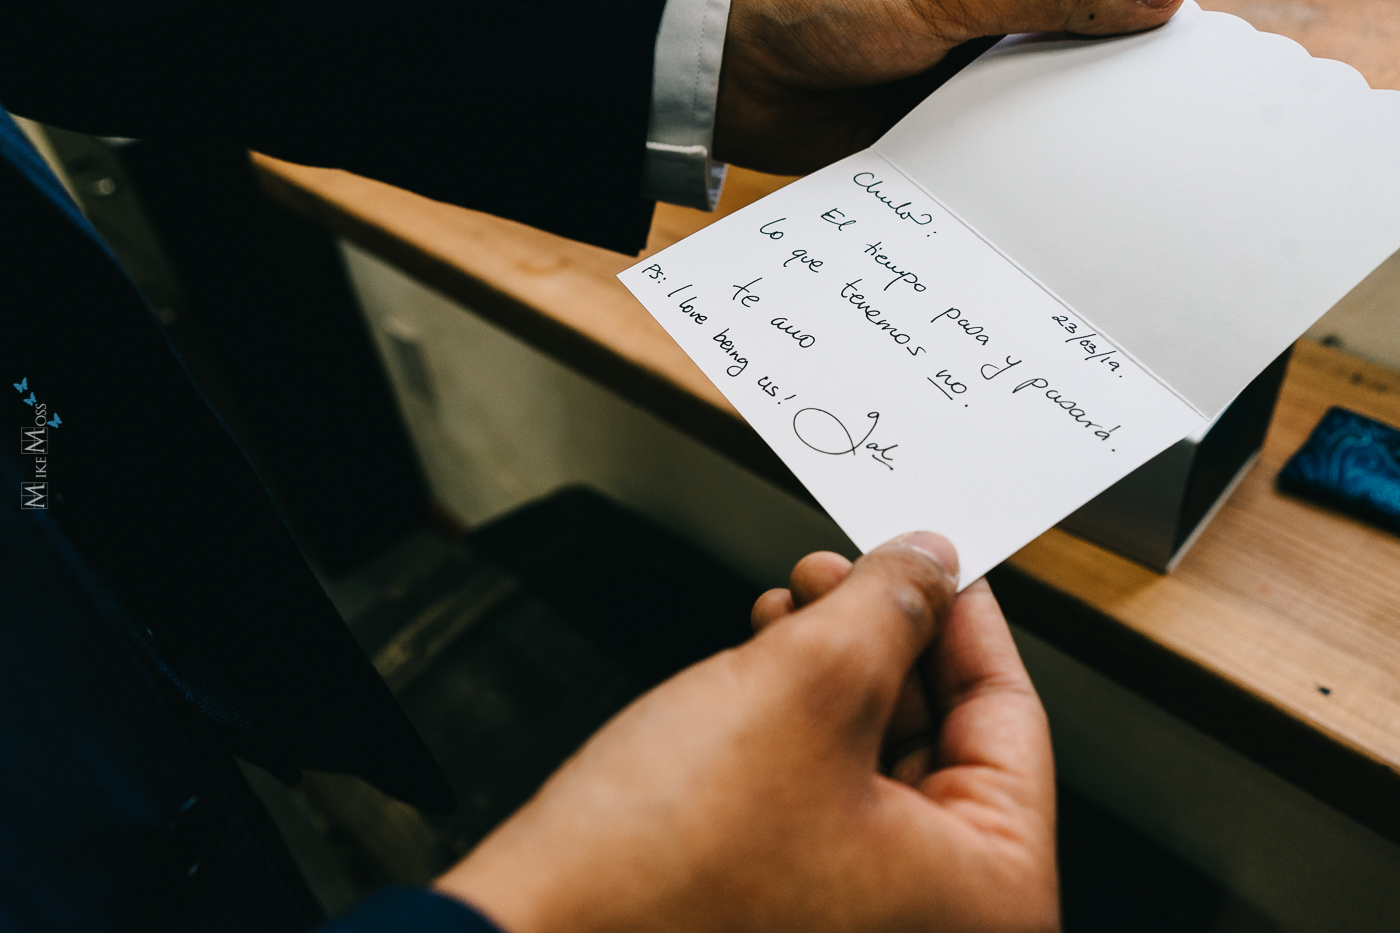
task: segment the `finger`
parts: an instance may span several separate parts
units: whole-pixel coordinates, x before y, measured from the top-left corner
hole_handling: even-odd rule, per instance
[[[937,757],[936,740],[925,735],[911,738],[894,759],[885,772],[891,779],[917,789],[921,787],[936,767]]]
[[[751,623],[756,634],[780,618],[815,601],[833,589],[848,575],[852,564],[847,558],[832,552],[814,552],[803,557],[795,566],[790,576],[789,588],[769,590],[759,597],[751,613]]]
[[[816,552],[806,556],[796,564],[790,578],[790,588],[794,605],[798,608],[808,605],[830,592],[849,576],[853,563],[842,555],[831,552]]]
[[[969,586],[952,606],[946,625],[929,655],[929,681],[934,715],[941,715],[937,766],[941,769],[930,776],[922,787],[933,796],[949,791],[960,795],[977,794],[980,785],[967,783],[961,775],[944,776],[965,766],[984,776],[991,774],[1012,779],[985,785],[1000,795],[1011,789],[1021,801],[1049,815],[1053,810],[1053,767],[1048,726],[1044,710],[1019,655],[1002,612],[984,579]]]
[[[960,42],[991,35],[1043,32],[1066,32],[1090,35],[1109,35],[1134,32],[1152,28],[1166,22],[1179,8],[1182,0],[1020,0],[1014,3],[1003,0],[977,0],[950,10],[948,4],[940,2],[920,4],[933,29],[940,30],[944,38]]]
[[[826,714],[845,713],[866,741],[860,743],[861,754],[877,754],[896,699],[919,654],[931,641],[955,594],[956,553],[948,539],[924,531],[907,535],[876,548],[857,561],[843,582],[821,599],[772,629],[797,665],[796,673],[832,708]]]
[[[760,632],[779,619],[793,612],[795,607],[791,591],[785,588],[775,588],[762,593],[756,601],[751,612],[751,624],[755,633]]]

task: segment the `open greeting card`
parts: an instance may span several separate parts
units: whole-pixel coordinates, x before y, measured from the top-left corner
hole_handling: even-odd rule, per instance
[[[1258,32],[1237,17],[1202,11],[1190,1],[1167,25],[1148,33],[1109,39],[1009,37],[958,74],[871,147],[786,187],[623,272],[620,277],[863,550],[905,531],[928,527],[948,535],[960,550],[963,582],[972,581],[1154,455],[1206,423],[1315,320],[1400,246],[1400,92],[1371,90],[1350,66],[1312,58],[1291,40]]]

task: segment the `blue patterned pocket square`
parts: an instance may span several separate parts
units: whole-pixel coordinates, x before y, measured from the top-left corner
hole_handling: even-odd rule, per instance
[[[1321,503],[1394,533],[1400,534],[1400,429],[1334,406],[1324,416],[1305,443],[1288,462],[1280,473],[1277,482],[1281,490]]]

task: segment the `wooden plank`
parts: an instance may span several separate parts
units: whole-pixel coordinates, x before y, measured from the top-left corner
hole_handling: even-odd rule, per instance
[[[1329,406],[1336,404],[1400,425],[1400,374],[1304,340],[1298,344],[1259,462],[1175,572],[1165,577],[1055,529],[1019,552],[995,582],[1019,622],[1206,731],[1394,839],[1400,840],[1400,539],[1274,490],[1274,477]],[[1084,611],[1039,611],[1046,585]]]
[[[614,276],[636,259],[566,239],[496,217],[434,201],[385,184],[337,170],[299,166],[254,153],[253,159],[263,187],[276,199],[333,230],[531,344],[743,464],[757,474],[802,497],[810,498],[797,480],[650,315],[635,302]],[[658,209],[646,252],[652,253],[792,179],[734,170],[717,215],[663,204]]]
[[[1012,615],[1036,633],[1386,835],[1400,842],[1400,540],[1274,491],[1273,476],[1331,403],[1400,423],[1400,375],[1307,342],[1299,344],[1261,460],[1176,572],[1166,578],[1061,531],[1049,531],[996,572],[995,585]],[[296,166],[257,156],[260,177],[273,195],[780,486],[800,492],[798,483],[683,353],[613,277],[634,260],[340,172]],[[1316,55],[1348,60],[1376,87],[1400,87],[1400,4],[1387,0],[1208,0],[1202,5],[1240,14],[1257,26],[1291,36]],[[713,221],[715,215],[662,205],[653,226],[648,254]],[[730,212],[790,180],[732,169],[719,214]]]

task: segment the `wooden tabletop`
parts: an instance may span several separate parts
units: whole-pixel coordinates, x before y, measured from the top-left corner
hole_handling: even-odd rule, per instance
[[[1175,572],[1165,577],[1056,529],[1043,535],[991,575],[1008,613],[1016,622],[1395,841],[1400,841],[1400,539],[1275,492],[1274,476],[1328,407],[1337,404],[1400,425],[1400,374],[1305,341],[1298,345],[1260,461]],[[670,338],[613,277],[636,259],[569,241],[517,224],[433,201],[343,172],[297,166],[257,156],[265,188],[278,198],[781,486],[801,491],[794,478]],[[1294,37],[1316,55],[1349,60],[1377,87],[1400,87],[1400,3],[1384,0],[1213,0],[1202,5],[1243,15],[1260,27]],[[647,252],[659,250],[717,217],[662,205],[652,229]],[[720,217],[790,180],[733,169],[718,213]]]

